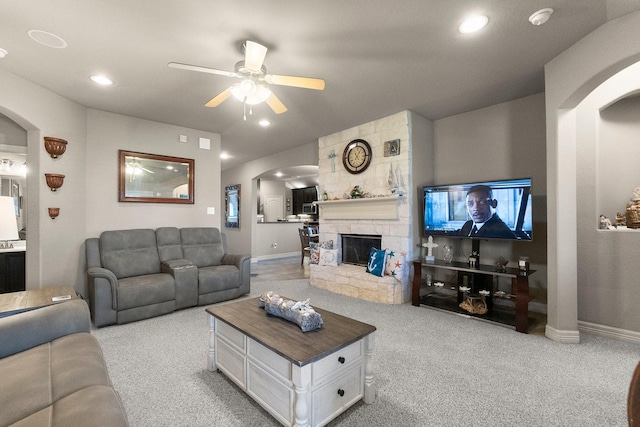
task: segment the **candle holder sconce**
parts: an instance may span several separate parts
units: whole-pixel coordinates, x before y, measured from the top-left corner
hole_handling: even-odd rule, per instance
[[[60,208],[55,208],[49,207],[48,210],[49,215],[52,220],[56,218],[59,214]]]
[[[64,181],[65,175],[57,174],[49,174],[45,173],[46,181],[47,184],[51,190],[55,192],[59,188],[62,186]]]
[[[55,159],[63,155],[66,149],[67,141],[59,138],[51,137],[44,137],[44,146],[47,152],[51,157]]]

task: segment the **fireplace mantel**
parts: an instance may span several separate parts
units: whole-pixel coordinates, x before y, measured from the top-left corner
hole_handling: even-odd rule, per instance
[[[391,195],[389,196],[365,198],[319,201],[315,202],[321,209],[321,217],[323,220],[346,219],[361,219],[384,220],[397,220],[399,216],[397,206],[400,199],[400,195]]]

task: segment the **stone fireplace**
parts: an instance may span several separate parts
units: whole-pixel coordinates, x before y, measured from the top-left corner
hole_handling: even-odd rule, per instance
[[[411,300],[409,265],[415,254],[413,205],[417,195],[414,184],[415,174],[412,167],[412,153],[422,157],[427,143],[417,150],[412,143],[412,128],[427,129],[423,122],[408,110],[394,115],[331,135],[319,139],[319,194],[327,193],[328,201],[319,201],[320,242],[332,240],[338,251],[338,259],[342,259],[344,249],[342,239],[343,235],[380,236],[378,248],[390,250],[397,254],[405,254],[406,265],[400,275],[379,277],[366,272],[365,265],[343,263],[335,267],[310,264],[310,283],[314,286],[357,298],[388,304],[401,304]],[[348,142],[358,138],[366,140],[372,147],[372,160],[367,170],[359,174],[350,174],[341,165],[340,158]],[[399,140],[399,154],[391,156],[385,150],[385,141]],[[357,184],[366,197],[351,199],[348,195]],[[421,172],[420,183],[424,182],[424,173]],[[429,138],[425,135],[424,140],[428,143]]]

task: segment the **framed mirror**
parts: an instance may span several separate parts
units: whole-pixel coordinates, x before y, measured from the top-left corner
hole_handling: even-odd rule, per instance
[[[225,227],[230,228],[240,228],[240,194],[241,184],[230,186],[225,187]]]
[[[194,160],[190,159],[119,150],[119,202],[128,202],[171,203],[180,204],[194,204]]]

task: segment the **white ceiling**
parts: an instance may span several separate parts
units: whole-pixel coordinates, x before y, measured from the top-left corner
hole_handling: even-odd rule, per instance
[[[0,63],[0,67],[88,107],[170,124],[220,133],[223,147],[233,158],[223,161],[223,168],[315,141],[320,137],[408,109],[432,120],[545,91],[543,65],[611,18],[639,9],[638,0],[404,0],[398,3],[386,0],[313,1],[307,0],[181,1],[153,0],[78,1],[74,0],[0,0],[0,47],[9,53]],[[232,71],[235,63],[243,58],[241,46],[247,38],[269,47],[265,62],[269,73],[323,78],[327,83],[324,92],[279,86],[272,89],[290,110],[277,116],[265,105],[255,106],[252,115],[244,123],[241,103],[231,98],[215,109],[203,105],[233,82],[230,78],[167,68],[167,63],[175,61]],[[489,25],[480,33],[465,36],[456,31],[461,20],[473,11],[489,15]],[[65,49],[48,48],[33,41],[26,33],[33,28],[57,34],[69,44]],[[548,24],[536,27],[527,22],[530,14],[547,6],[555,10]],[[104,73],[116,82],[112,87],[98,87],[87,79],[92,73]],[[259,118],[268,118],[274,124],[267,130],[256,125]]]

